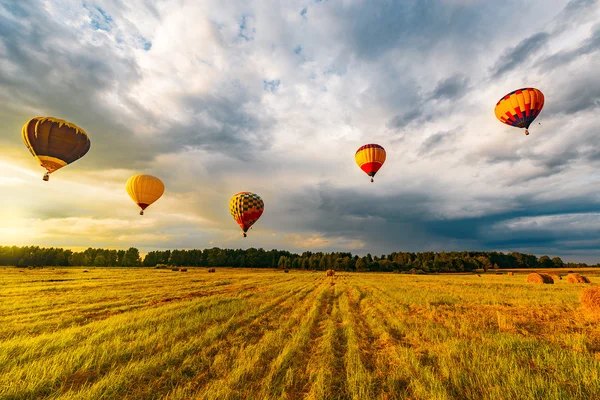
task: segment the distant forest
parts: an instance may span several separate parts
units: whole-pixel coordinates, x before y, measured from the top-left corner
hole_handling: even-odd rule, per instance
[[[550,258],[513,252],[507,254],[499,252],[466,251],[458,252],[394,252],[388,255],[374,256],[370,254],[360,257],[347,252],[324,253],[320,252],[307,252],[296,254],[288,251],[256,249],[238,250],[214,248],[201,250],[171,250],[150,252],[142,259],[137,248],[132,247],[127,250],[114,250],[89,248],[81,253],[59,248],[43,248],[35,246],[0,246],[0,265],[26,267],[63,266],[130,267],[187,266],[251,268],[278,268],[282,269],[359,271],[401,272],[405,271],[420,272],[469,272],[478,269],[486,270],[517,268],[580,268],[590,266],[584,263],[565,263],[558,257]],[[600,268],[600,263],[592,266]]]

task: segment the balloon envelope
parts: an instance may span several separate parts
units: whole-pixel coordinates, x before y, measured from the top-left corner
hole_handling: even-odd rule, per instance
[[[355,159],[358,166],[368,175],[373,178],[386,160],[386,153],[384,148],[377,144],[366,144],[358,149],[355,154]]]
[[[143,215],[143,211],[162,196],[164,192],[164,185],[161,180],[151,175],[141,174],[130,177],[126,184],[126,189],[129,195],[133,200],[142,210],[139,214]]]
[[[264,202],[258,195],[250,192],[241,192],[234,195],[231,199],[229,204],[229,208],[232,216],[244,232],[245,237],[247,231],[261,216],[264,210]]]
[[[543,94],[540,90],[533,88],[523,88],[514,91],[508,94],[498,101],[495,108],[495,114],[498,119],[505,124],[516,127],[526,129],[525,133],[529,134],[528,129],[530,125],[540,113],[544,105],[545,99]]]
[[[51,117],[34,117],[25,124],[22,129],[22,138],[25,144],[31,153],[46,170],[45,180],[47,180],[47,175],[77,160],[82,157],[89,151],[91,144],[90,140],[86,132],[73,123]]]

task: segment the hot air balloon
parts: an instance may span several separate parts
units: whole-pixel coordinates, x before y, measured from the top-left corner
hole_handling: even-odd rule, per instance
[[[497,118],[502,122],[508,125],[520,128],[525,128],[525,134],[529,135],[528,129],[530,125],[540,113],[544,105],[544,95],[540,90],[533,88],[524,88],[514,91],[508,94],[498,101],[494,110]]]
[[[243,236],[246,237],[246,232],[261,216],[264,210],[264,202],[258,195],[250,192],[241,192],[234,195],[231,199],[229,204],[229,208],[233,218],[236,221],[243,231]]]
[[[25,144],[31,153],[47,171],[43,177],[44,182],[49,180],[49,174],[77,160],[86,154],[90,148],[91,143],[86,132],[74,124],[63,120],[50,117],[34,117],[25,124],[22,129],[22,138]]]
[[[129,195],[137,205],[141,208],[140,215],[144,215],[144,210],[161,197],[164,192],[164,185],[161,180],[151,175],[139,174],[129,178],[126,184],[126,189]]]
[[[377,144],[366,144],[358,149],[356,152],[355,157],[356,162],[361,169],[371,177],[371,182],[373,182],[373,178],[386,160],[386,153],[384,148]]]

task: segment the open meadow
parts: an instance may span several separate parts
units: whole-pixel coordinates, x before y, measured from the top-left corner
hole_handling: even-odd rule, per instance
[[[559,281],[552,285],[526,284],[524,275],[415,275],[360,273],[339,273],[331,279],[322,272],[279,271],[217,268],[214,274],[203,268],[189,268],[186,273],[159,269],[38,269],[0,268],[0,398],[122,399],[484,399],[600,399],[600,324],[593,322],[580,307],[579,297],[585,285]],[[593,284],[600,284],[600,277],[586,271]]]

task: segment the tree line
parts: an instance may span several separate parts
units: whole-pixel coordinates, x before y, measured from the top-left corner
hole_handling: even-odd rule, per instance
[[[246,250],[213,248],[207,249],[151,251],[142,259],[137,248],[132,247],[127,250],[118,250],[89,248],[80,252],[76,252],[59,248],[46,248],[35,246],[0,246],[0,265],[25,267],[64,266],[128,267],[185,266],[298,269],[307,270],[321,270],[399,272],[415,270],[426,272],[469,272],[479,269],[485,270],[523,268],[581,268],[591,266],[584,263],[565,262],[559,257],[551,258],[545,255],[538,258],[532,254],[472,251],[452,252],[394,252],[388,255],[374,256],[368,254],[362,257],[346,252],[335,252],[329,253],[308,251],[300,254],[279,250],[269,250],[250,248]],[[600,267],[600,263],[592,266]]]

